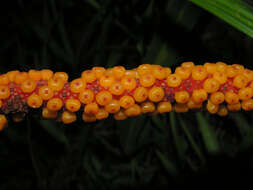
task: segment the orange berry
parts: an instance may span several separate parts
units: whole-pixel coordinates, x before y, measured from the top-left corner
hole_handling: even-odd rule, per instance
[[[62,90],[63,86],[64,88],[64,83],[62,79],[53,77],[54,78],[50,78],[48,81],[48,86],[54,90],[54,91],[58,91]]]
[[[48,100],[52,98],[54,95],[54,91],[48,86],[44,86],[40,87],[40,88],[38,92],[39,96],[44,100]]]
[[[105,68],[103,67],[93,67],[92,70],[95,74],[97,79],[101,78],[103,75],[105,71]]]
[[[225,101],[229,104],[237,104],[239,102],[239,98],[238,94],[237,94],[233,92],[229,92],[231,91],[225,93]]]
[[[104,106],[110,103],[112,99],[112,94],[107,91],[100,91],[96,96],[96,100],[99,105]]]
[[[28,74],[25,72],[20,72],[16,74],[15,79],[16,80],[14,80],[16,84],[20,84],[24,82],[24,81],[28,79]]]
[[[223,84],[227,82],[227,77],[226,73],[220,72],[216,72],[213,74],[213,78],[219,82],[221,84]]]
[[[93,102],[94,103],[90,103],[86,105],[85,105],[84,109],[84,113],[91,115],[95,115],[98,111],[99,109],[98,104]]]
[[[49,101],[48,101],[46,106],[48,110],[53,111],[57,111],[61,109],[63,105],[63,103],[61,99],[59,98],[51,98],[53,99],[49,99]]]
[[[93,91],[89,89],[85,89],[84,91],[80,92],[79,97],[80,102],[84,104],[86,104],[91,103],[94,99],[94,93]]]
[[[219,108],[219,104],[213,104],[209,99],[206,105],[206,109],[207,109],[209,113],[213,114],[217,113]]]
[[[195,66],[193,62],[184,62],[180,65],[183,67],[191,70],[193,67],[194,69],[194,65]]]
[[[136,102],[141,102],[145,101],[148,97],[148,90],[146,88],[142,87],[140,87],[136,88],[136,90],[134,91],[134,95],[133,95]]]
[[[218,72],[220,72],[225,73],[227,68],[227,64],[226,64],[223,62],[216,62],[216,68]]]
[[[149,100],[153,102],[157,102],[161,101],[164,97],[164,93],[165,94],[163,89],[160,87],[154,87],[150,89],[148,93],[149,99]]]
[[[141,109],[139,105],[135,104],[134,105],[126,109],[124,113],[127,114],[125,115],[130,117],[131,116],[136,116],[141,114]]]
[[[97,118],[95,119],[101,120],[106,118],[110,115],[109,114],[105,109],[101,108],[102,109],[99,109],[95,116]]]
[[[155,82],[156,79],[155,78],[152,74],[144,74],[146,75],[141,75],[140,78],[140,84],[144,87],[148,87],[152,86]]]
[[[248,69],[244,69],[242,75],[244,75],[247,79],[248,82],[251,82],[253,79],[253,71]]]
[[[165,69],[161,66],[159,65],[152,65],[152,73],[155,78],[159,80],[162,80],[166,78],[167,76]]]
[[[247,78],[242,74],[238,75],[233,79],[233,85],[238,88],[242,88],[246,86],[248,82]]]
[[[65,124],[69,124],[74,122],[75,120],[76,122],[77,117],[75,113],[67,111],[64,111],[62,114],[61,118],[63,123]]]
[[[243,65],[235,64],[233,64],[232,67],[236,70],[237,74],[238,75],[243,73],[244,67]]]
[[[165,68],[164,68],[166,76],[166,79],[171,73],[171,69],[167,67]]]
[[[241,108],[241,103],[239,102],[236,104],[227,104],[227,107],[229,111],[239,111]]]
[[[125,111],[120,110],[120,111],[114,114],[114,119],[117,120],[125,120],[127,117],[125,113],[123,112]]]
[[[83,71],[81,75],[81,78],[87,82],[87,83],[91,83],[95,81],[96,79],[96,73],[92,70],[85,70],[87,71]]]
[[[146,113],[153,112],[155,111],[155,107],[154,103],[150,102],[145,102],[141,104],[141,109],[142,113]]]
[[[1,131],[5,128],[7,124],[7,120],[5,115],[1,114],[0,115],[0,131]]]
[[[221,105],[219,108],[218,112],[216,113],[220,116],[224,116],[228,115],[228,110],[225,105]]]
[[[68,111],[75,112],[79,110],[81,106],[81,104],[79,100],[78,99],[70,98],[66,100],[65,106]]]
[[[176,103],[173,108],[174,108],[174,111],[178,113],[181,113],[188,112],[189,108],[188,108],[187,104]]]
[[[188,102],[187,103],[188,108],[191,109],[198,109],[202,107],[202,102],[200,103],[196,103],[190,98]]]
[[[33,94],[28,97],[27,99],[27,103],[29,107],[33,108],[37,108],[41,107],[43,102],[42,98],[38,95],[33,93]]]
[[[204,67],[206,70],[208,74],[214,74],[217,70],[216,71],[216,67],[217,69],[216,64],[207,62],[204,64]]]
[[[236,69],[231,65],[228,65],[226,71],[226,73],[227,77],[232,78],[234,78],[238,73]]]
[[[68,82],[68,78],[69,78],[67,73],[65,72],[56,72],[53,77],[58,78],[60,78],[64,83],[67,82]]]
[[[39,72],[41,72],[41,76],[42,80],[48,80],[52,78],[53,76],[53,71],[52,71],[48,69],[44,69]]]
[[[241,88],[238,93],[240,101],[241,100],[246,100],[251,99],[252,95],[253,97],[253,92],[252,88],[248,87],[243,87],[245,88]]]
[[[216,79],[212,78],[209,78],[205,80],[203,85],[204,91],[205,89],[208,93],[217,92],[215,91],[219,90],[220,84]]]
[[[197,89],[199,90],[194,90],[192,94],[192,99],[196,104],[197,102],[197,104],[202,102],[206,100],[208,96],[207,92],[203,89]]]
[[[149,64],[141,64],[143,65],[139,65],[139,67],[137,69],[139,76],[143,75],[150,74],[152,70],[152,66]]]
[[[179,75],[182,80],[188,79],[190,77],[191,73],[191,68],[189,68],[181,66],[182,67],[177,67],[175,71],[175,74]]]
[[[171,112],[172,110],[172,106],[170,102],[168,101],[166,102],[160,102],[157,107],[157,111],[160,113],[162,113]]]
[[[57,117],[58,113],[57,111],[52,111],[47,108],[43,108],[42,113],[42,117],[48,119],[55,119]]]
[[[95,122],[96,120],[96,119],[95,115],[92,115],[84,113],[83,112],[82,117],[83,121],[88,122]]]
[[[243,110],[248,111],[253,110],[253,99],[248,99],[250,100],[246,100],[242,101],[241,106]]]
[[[133,104],[134,106],[135,100],[134,101],[133,97],[126,95],[124,96],[122,96],[119,101],[120,106],[126,109],[132,106]]]
[[[2,107],[3,103],[1,99],[0,100],[0,109]]]
[[[136,79],[132,77],[131,77],[126,76],[122,78],[121,83],[124,89],[129,90],[133,90],[136,86]]]
[[[113,95],[119,95],[123,94],[124,90],[124,88],[122,84],[118,82],[113,83],[110,87],[109,90]]]
[[[0,77],[0,85],[8,85],[9,81],[8,75],[6,74],[1,74]]]
[[[200,65],[195,66],[192,70],[192,78],[195,80],[202,80],[206,78],[208,74],[204,66]]]
[[[224,102],[225,98],[224,94],[221,92],[215,92],[211,94],[210,97],[210,101],[214,104],[222,104],[220,103]]]
[[[105,75],[112,76],[113,78],[113,72],[112,68],[108,68],[108,70],[107,68],[104,74]]]
[[[11,71],[7,72],[7,75],[10,82],[14,82],[15,80],[16,75],[20,72],[17,70],[13,70],[15,71]]]
[[[186,91],[179,91],[175,93],[175,99],[177,103],[184,103],[188,102],[188,101],[190,97],[189,93]]]
[[[126,70],[125,69],[123,66],[116,66],[112,68],[113,76],[117,79],[119,79],[123,77],[124,75]]]
[[[180,76],[176,74],[172,74],[168,76],[167,81],[167,85],[170,87],[176,87],[180,86],[181,82],[182,82],[182,80]]]
[[[31,79],[29,79],[25,80],[24,82],[22,82],[21,86],[21,90],[26,93],[29,93],[34,91],[36,87],[36,85],[37,85],[35,81]]]
[[[136,77],[138,74],[138,72],[134,70],[126,70],[124,76],[124,77],[135,78],[136,78]]]
[[[42,76],[41,72],[37,70],[32,69],[28,71],[28,75],[30,79],[37,81],[41,80]]]
[[[70,90],[74,93],[79,93],[85,90],[86,86],[86,82],[80,78],[78,78],[76,79],[72,81],[71,80],[70,86]]]
[[[99,82],[102,87],[109,87],[113,84],[114,80],[114,77],[109,75],[104,75],[100,78]]]
[[[0,85],[0,99],[5,99],[9,97],[10,95],[10,90],[8,86],[6,86]]]
[[[119,111],[120,109],[120,104],[118,100],[112,100],[110,103],[105,106],[105,110],[110,113],[115,113]]]

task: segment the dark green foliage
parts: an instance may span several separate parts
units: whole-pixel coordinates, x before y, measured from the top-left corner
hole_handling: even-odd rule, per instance
[[[183,114],[171,113],[163,115],[148,116],[142,116],[121,121],[116,121],[112,118],[90,124],[82,122],[80,116],[77,122],[66,126],[55,121],[49,121],[43,120],[36,115],[30,115],[21,123],[10,123],[7,129],[0,133],[0,189],[55,189],[99,189],[138,188],[165,187],[173,185],[197,185],[201,182],[211,183],[216,180],[231,184],[240,176],[252,170],[253,155],[252,151],[253,139],[252,116],[251,112],[230,113],[228,117],[223,118],[205,113],[188,112]],[[16,69],[26,71],[32,68],[39,69],[48,68],[69,73],[70,79],[77,78],[83,70],[98,66],[111,67],[115,65],[122,65],[130,69],[143,63],[158,64],[174,68],[184,61],[193,61],[198,64],[202,64],[207,61],[224,61],[230,64],[238,63],[252,69],[253,53],[252,55],[253,40],[224,22],[188,1],[182,0],[154,1],[156,0],[131,0],[127,1],[117,0],[14,0],[0,6],[0,20],[1,24],[0,39],[0,67],[1,73]],[[223,179],[227,175],[229,180]]]

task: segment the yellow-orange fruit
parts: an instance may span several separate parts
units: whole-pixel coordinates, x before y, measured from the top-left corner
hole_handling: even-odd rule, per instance
[[[17,84],[21,84],[22,83],[26,80],[28,79],[28,74],[25,72],[20,72],[16,74],[14,82]]]
[[[0,77],[0,85],[8,85],[9,81],[8,75],[6,74],[1,74]]]
[[[115,95],[119,95],[123,94],[124,90],[124,89],[123,85],[119,82],[115,82],[110,86],[109,90],[111,94]]]
[[[120,111],[114,114],[114,119],[117,120],[125,120],[127,117],[125,113],[123,112],[125,111],[120,110]]]
[[[137,71],[133,70],[126,70],[124,74],[124,77],[135,78],[137,77],[138,73]]]
[[[38,95],[34,93],[27,98],[27,103],[29,107],[33,108],[37,108],[41,107],[43,102],[42,98]]]
[[[104,74],[105,75],[112,76],[114,79],[113,72],[112,68],[107,68]]]
[[[191,69],[195,66],[193,62],[184,62],[180,65],[185,68]]]
[[[81,104],[79,100],[78,99],[70,98],[66,100],[65,106],[67,110],[71,112],[75,112],[79,110],[81,106]]]
[[[175,71],[175,75],[176,74],[180,76],[182,80],[188,79],[189,78],[191,74],[192,68],[189,68],[181,66],[182,67],[177,67]]]
[[[85,70],[87,71],[83,71],[81,75],[81,78],[88,83],[92,83],[93,82],[97,79],[96,74],[93,70]]]
[[[84,91],[80,92],[79,97],[80,102],[84,104],[88,104],[93,102],[92,101],[94,100],[94,93],[93,91],[89,89],[85,89]]]
[[[9,97],[10,95],[10,90],[8,86],[6,86],[0,85],[0,99],[5,99]]]
[[[165,113],[173,111],[172,110],[172,106],[170,102],[168,101],[166,102],[160,102],[157,106],[157,111],[160,113]]]
[[[207,76],[208,74],[204,66],[200,65],[195,66],[192,70],[192,78],[195,80],[204,80]]]
[[[114,80],[114,77],[109,75],[103,75],[99,80],[100,85],[103,87],[109,87],[113,84]]]
[[[38,93],[40,97],[44,100],[48,100],[52,98],[54,96],[54,92],[53,89],[48,86],[42,86],[41,88],[40,86]]]
[[[176,74],[172,74],[168,76],[167,81],[167,85],[170,87],[177,87],[181,84],[182,80],[180,76]]]
[[[94,115],[92,115],[84,113],[83,112],[82,117],[83,121],[88,122],[95,122],[96,120],[96,116]]]
[[[155,78],[159,80],[162,80],[166,78],[167,77],[165,69],[161,66],[159,65],[152,65],[152,73]]]
[[[226,92],[225,95],[225,101],[229,104],[237,104],[239,102],[239,98],[238,94],[237,94],[233,92],[229,91],[230,92]]]
[[[126,76],[122,78],[121,83],[124,89],[129,90],[133,90],[136,86],[136,79],[132,77],[131,77]]]
[[[42,80],[48,80],[52,78],[53,76],[53,71],[48,69],[44,69],[39,72],[41,72],[41,76]]]
[[[175,99],[177,103],[184,103],[188,102],[188,101],[190,97],[189,93],[186,91],[179,91],[175,93]]]
[[[140,84],[144,87],[151,87],[155,82],[155,77],[151,74],[144,74],[146,75],[141,75],[140,78]]]
[[[112,94],[107,91],[100,91],[96,96],[96,100],[99,105],[104,106],[110,103],[112,99]]]
[[[137,69],[139,76],[146,75],[146,74],[150,74],[152,70],[152,66],[149,64],[141,64],[143,65],[139,65],[139,67]]]
[[[209,100],[208,100],[206,105],[206,109],[207,109],[209,113],[213,114],[217,113],[219,109],[219,105],[218,104],[214,104]]]
[[[218,90],[220,86],[220,84],[216,79],[212,78],[209,78],[205,80],[203,86],[204,90],[206,90],[206,92],[211,93],[218,91]]]
[[[41,80],[42,76],[41,71],[32,69],[28,71],[28,75],[30,79],[37,81]]]
[[[126,109],[134,105],[135,103],[135,101],[133,97],[126,95],[124,96],[122,96],[119,101],[119,103],[121,107]]]
[[[202,102],[200,103],[196,103],[190,98],[188,102],[187,103],[188,108],[191,109],[198,109],[202,107]]]
[[[71,80],[70,86],[70,90],[75,93],[79,93],[83,91],[84,91],[84,90],[86,86],[86,82],[80,78],[78,78],[76,79],[72,81]]]
[[[218,72],[226,73],[227,68],[227,64],[226,64],[223,62],[216,62],[216,68]]]
[[[241,110],[241,103],[239,102],[236,104],[227,104],[227,107],[229,111],[237,111]]]
[[[153,87],[149,90],[148,94],[149,100],[153,102],[157,102],[161,101],[164,97],[164,93],[165,94],[163,89],[160,87]]]
[[[97,79],[101,78],[103,75],[105,71],[105,68],[103,67],[93,67],[92,70],[95,74]]]
[[[22,82],[21,86],[21,90],[26,93],[29,93],[34,91],[36,87],[36,85],[37,85],[35,81],[31,79],[29,79],[25,80],[24,82]]]
[[[46,106],[47,106],[47,110],[48,109],[51,111],[57,111],[61,109],[63,105],[63,103],[61,99],[59,98],[51,98],[53,99],[49,99]]]
[[[110,113],[115,113],[119,111],[120,109],[120,104],[118,100],[112,100],[110,103],[105,106],[105,110]]]
[[[244,69],[243,73],[241,74],[244,75],[246,77],[248,82],[251,82],[253,79],[253,71],[248,69]]]
[[[94,115],[98,112],[99,108],[97,103],[93,102],[94,103],[90,103],[86,105],[85,105],[84,109],[84,113],[91,115]]]
[[[123,77],[124,75],[126,70],[125,69],[123,66],[116,66],[112,68],[113,76],[117,79],[119,79]]]
[[[101,120],[106,118],[110,115],[109,114],[105,109],[101,108],[102,109],[99,109],[95,116],[97,118],[95,119]]]
[[[55,72],[53,77],[58,78],[60,78],[64,83],[68,81],[68,77],[69,78],[67,73],[65,72]]]
[[[253,89],[249,87],[243,87],[245,88],[241,88],[238,93],[240,101],[241,100],[246,100],[251,99],[251,98],[253,95]]]
[[[214,104],[222,104],[220,103],[224,102],[225,98],[224,94],[221,92],[215,92],[211,94],[210,97],[210,101]]]
[[[57,111],[52,111],[47,108],[43,108],[42,113],[42,117],[48,119],[55,119],[57,117],[58,113]]]
[[[53,77],[54,78],[50,78],[48,81],[48,86],[54,90],[54,91],[58,91],[62,90],[63,86],[64,88],[64,83],[62,79]]]
[[[216,64],[207,62],[204,64],[204,67],[206,70],[208,74],[214,74],[217,70]]]
[[[199,90],[194,90],[192,94],[192,100],[196,103],[200,103],[206,100],[208,96],[207,92],[203,89],[197,89]]]
[[[131,117],[132,116],[136,116],[141,114],[141,109],[139,105],[135,104],[134,105],[126,109],[124,113],[127,114],[125,115]]]
[[[221,84],[223,84],[227,82],[227,77],[226,73],[220,72],[216,72],[213,74],[213,78],[219,82]]]
[[[219,116],[224,116],[228,115],[228,110],[225,105],[221,105],[220,107],[219,105],[219,109],[217,113]]]
[[[142,87],[138,87],[134,92],[134,95],[133,95],[136,102],[141,102],[145,101],[148,97],[148,90],[146,88]]]
[[[234,86],[238,88],[242,88],[246,86],[248,82],[247,78],[242,74],[240,74],[236,76],[233,80],[233,86]]]
[[[143,113],[147,113],[154,112],[155,111],[155,107],[154,103],[150,102],[145,102],[141,104],[141,112]]]
[[[228,65],[226,71],[226,73],[227,77],[232,78],[234,78],[238,73],[236,69],[231,65]]]
[[[14,82],[15,80],[16,75],[20,72],[17,70],[13,70],[15,71],[11,71],[7,72],[7,77],[8,75],[9,82]]]
[[[167,67],[165,68],[164,69],[166,75],[166,79],[171,73],[171,69]]]
[[[232,67],[236,70],[237,74],[238,75],[243,73],[244,67],[243,65],[237,64],[233,64]]]
[[[248,99],[250,100],[245,100],[241,102],[241,105],[242,109],[246,110],[247,111],[253,110],[253,99]]]
[[[188,108],[187,104],[176,103],[173,108],[175,112],[181,113],[188,112],[189,108]]]
[[[1,131],[5,128],[7,124],[7,120],[5,116],[6,115],[0,114],[0,131]]]
[[[77,117],[75,113],[67,111],[64,111],[62,114],[61,119],[64,124],[68,124],[72,123],[77,120]]]

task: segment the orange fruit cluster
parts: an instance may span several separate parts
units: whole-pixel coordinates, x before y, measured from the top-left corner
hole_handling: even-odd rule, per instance
[[[242,109],[248,111],[253,109],[253,71],[249,70],[238,64],[228,65],[222,62],[212,63],[206,63],[203,65],[196,65],[192,62],[183,62],[172,74],[171,69],[157,65],[142,64],[137,68],[131,70],[127,70],[122,66],[116,66],[112,68],[95,67],[90,70],[83,71],[80,77],[68,82],[68,74],[64,72],[54,72],[48,69],[40,70],[29,70],[29,72],[11,71],[0,75],[0,119],[0,130],[6,125],[7,121],[5,115],[20,112],[27,106],[29,110],[41,108],[42,116],[47,119],[56,119],[61,121],[66,124],[74,122],[77,118],[76,112],[82,112],[82,119],[86,122],[92,122],[107,118],[111,114],[117,120],[123,120],[129,117],[147,113],[186,112],[192,109],[204,108],[212,114],[216,114],[223,116],[227,115],[229,111],[237,111]],[[19,111],[15,108],[20,107]],[[15,106],[10,106],[15,103]]]

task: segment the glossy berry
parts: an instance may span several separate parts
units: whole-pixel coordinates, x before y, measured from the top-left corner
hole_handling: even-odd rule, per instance
[[[209,113],[213,114],[217,113],[219,109],[219,105],[217,104],[213,104],[209,99],[207,102],[206,108]]]
[[[132,116],[136,116],[141,114],[141,109],[139,105],[135,104],[134,105],[126,109],[124,113],[127,114],[125,115],[131,117]]]
[[[206,70],[208,74],[214,74],[217,70],[216,64],[207,62],[204,64],[204,67]]]
[[[202,102],[198,103],[196,103],[190,98],[188,102],[187,103],[187,107],[190,109],[200,109],[202,106]]]
[[[84,104],[88,104],[93,102],[92,101],[94,100],[94,93],[93,91],[89,89],[85,89],[84,91],[80,92],[79,97],[80,102]]]
[[[213,74],[213,78],[219,82],[221,84],[223,84],[227,82],[227,77],[226,73],[220,72],[216,72]]]
[[[80,78],[76,79],[72,81],[71,80],[70,86],[70,90],[74,93],[80,93],[85,90],[86,84],[86,82]]]
[[[34,91],[36,87],[36,82],[35,81],[31,79],[28,79],[24,81],[21,85],[21,90],[26,93],[30,93]]]
[[[29,78],[35,81],[37,81],[41,80],[42,76],[41,71],[32,69],[28,71],[28,74]]]
[[[0,131],[1,131],[5,128],[7,124],[7,120],[5,115],[1,114],[0,115]]]
[[[180,65],[183,67],[191,70],[194,66],[195,66],[193,62],[184,62]]]
[[[158,114],[159,113],[165,113],[173,111],[172,110],[172,106],[170,102],[160,102],[157,107]]]
[[[218,115],[223,117],[227,115],[228,115],[228,110],[225,105],[221,105],[220,107],[219,105],[219,109],[217,113]]]
[[[194,90],[192,94],[192,100],[196,103],[200,103],[206,100],[208,96],[207,92],[203,89],[197,89],[199,90]]]
[[[16,74],[14,81],[16,84],[20,84],[24,82],[24,81],[28,79],[28,74],[25,72],[20,72]]]
[[[167,81],[167,85],[170,87],[177,87],[181,84],[182,80],[180,76],[176,74],[172,74],[168,76]]]
[[[154,112],[156,108],[154,104],[155,103],[149,102],[145,102],[141,104],[141,112],[143,113],[147,113]]]
[[[69,78],[67,73],[65,72],[55,72],[53,77],[56,78],[57,78],[61,79],[64,83],[68,81],[68,77]]]
[[[7,77],[8,75],[9,82],[14,82],[15,80],[16,75],[20,72],[17,70],[13,70],[15,71],[11,71],[7,72]]]
[[[215,92],[211,94],[210,97],[210,101],[214,104],[220,104],[224,102],[225,98],[224,94],[221,92]]]
[[[66,109],[71,112],[75,112],[79,110],[81,106],[81,104],[79,100],[78,99],[70,98],[68,99],[67,100],[65,104]]]
[[[150,89],[148,93],[149,100],[153,102],[157,102],[161,101],[164,97],[164,93],[165,94],[163,89],[160,87],[154,87]]]
[[[188,79],[190,77],[192,68],[189,68],[181,66],[182,67],[177,67],[175,71],[175,74],[179,75],[182,80]]]
[[[240,101],[241,100],[246,100],[251,99],[251,98],[253,95],[253,89],[249,87],[243,87],[245,88],[241,88],[238,93]]]
[[[110,115],[109,114],[105,109],[101,108],[100,108],[96,114],[96,116],[95,114],[96,119],[101,120],[106,118]]]
[[[124,89],[123,85],[119,82],[115,82],[110,86],[109,90],[111,94],[115,95],[119,95],[123,94],[124,90]]]
[[[93,67],[92,70],[95,74],[97,79],[101,78],[103,75],[105,71],[105,68],[103,67]]]
[[[136,88],[135,92],[134,90],[134,94],[133,96],[136,102],[141,102],[145,101],[148,97],[148,90],[146,88],[142,87],[137,87],[139,88]]]
[[[233,64],[232,67],[236,70],[237,74],[237,75],[242,74],[244,70],[244,66],[239,64]]]
[[[119,101],[119,103],[121,107],[126,109],[134,105],[135,103],[135,101],[133,97],[132,96],[124,95],[126,96],[122,96]]]
[[[96,74],[93,70],[85,70],[87,71],[83,71],[81,75],[81,78],[88,83],[92,83],[93,82],[97,79]]]
[[[152,70],[151,72],[154,77],[159,80],[162,80],[166,78],[167,76],[165,69],[161,66],[159,65],[152,65]]]
[[[39,72],[41,72],[41,76],[42,80],[46,80],[47,81],[53,77],[53,71],[52,71],[48,69],[44,69]]]
[[[144,87],[151,87],[155,82],[155,77],[151,74],[144,74],[146,75],[141,75],[140,78],[140,84]]]
[[[226,73],[227,68],[227,64],[226,64],[223,62],[216,62],[216,68],[218,72]]]
[[[229,91],[230,92],[226,92],[225,95],[225,101],[229,104],[237,104],[239,102],[239,98],[238,94],[237,94],[233,92]]]
[[[39,108],[41,107],[43,102],[42,98],[38,95],[34,93],[30,95],[27,99],[27,103],[29,107],[34,108]]]
[[[246,100],[242,101],[241,106],[243,110],[248,111],[253,110],[253,99],[248,99],[250,100]]]
[[[52,111],[47,108],[43,108],[42,113],[42,117],[48,119],[55,119],[57,117],[58,113],[57,111]]]
[[[220,86],[220,84],[216,79],[212,78],[209,78],[205,80],[203,86],[203,87],[206,92],[211,93],[218,91],[218,90]]]
[[[9,79],[7,75],[8,74],[0,74],[0,85],[8,85],[9,83]]]
[[[44,100],[48,100],[52,98],[54,96],[54,92],[53,89],[48,86],[42,86],[41,88],[40,86],[38,93],[40,97]]]
[[[164,69],[166,75],[166,79],[171,73],[171,69],[167,67],[165,68]]]
[[[110,103],[112,99],[112,94],[107,91],[100,91],[96,96],[96,100],[99,105],[104,106]]]
[[[239,102],[235,104],[227,104],[227,109],[230,111],[237,111],[241,110],[241,103]]]
[[[237,75],[233,80],[233,85],[238,88],[242,88],[246,86],[248,82],[247,78],[243,75],[241,74],[239,75]]]
[[[5,99],[9,97],[10,95],[10,90],[8,86],[6,86],[0,85],[0,99]]]
[[[119,79],[121,79],[124,75],[126,70],[125,69],[123,66],[116,66],[112,68],[112,70],[114,78]]]
[[[77,120],[77,117],[75,113],[67,111],[64,111],[61,116],[61,119],[64,124],[68,124],[72,123]]]
[[[110,103],[105,106],[105,110],[110,113],[115,113],[119,111],[120,109],[120,104],[118,100],[112,100]]]
[[[114,114],[114,119],[117,120],[125,120],[127,117],[125,113],[123,112],[125,111],[120,110],[120,111]]]
[[[84,113],[83,112],[82,117],[83,121],[88,122],[95,122],[96,120],[96,116],[94,115],[92,115]]]
[[[226,71],[226,73],[227,77],[232,78],[233,78],[238,74],[236,69],[231,65],[228,65]]]
[[[152,70],[152,66],[148,64],[144,64],[140,65],[137,69],[139,76],[146,75],[146,74],[150,74]]]
[[[86,105],[85,105],[84,109],[84,113],[91,115],[95,115],[98,111],[99,109],[98,104],[93,102],[94,103],[90,103]]]
[[[195,66],[192,70],[192,78],[195,80],[204,80],[206,78],[208,74],[205,68],[203,67],[205,66],[199,65]]]
[[[244,69],[243,73],[241,74],[244,75],[246,77],[248,82],[251,82],[253,79],[253,71],[248,69]]]
[[[126,70],[123,77],[121,78],[126,77],[133,78],[137,78],[136,77],[138,74],[138,72],[134,70]]]
[[[64,88],[64,83],[62,79],[53,77],[54,78],[50,78],[48,81],[48,86],[54,90],[54,91],[58,91],[62,90],[63,86]]]
[[[175,99],[177,103],[184,103],[188,102],[188,101],[190,98],[190,96],[188,92],[186,91],[179,91],[175,93]]]
[[[46,106],[48,110],[53,111],[57,111],[61,109],[63,105],[63,103],[61,99],[59,98],[53,98],[48,101]]]
[[[173,108],[175,112],[181,113],[188,112],[189,108],[188,108],[187,104],[184,104],[176,103]]]
[[[102,87],[109,87],[113,84],[114,80],[115,80],[113,76],[108,75],[104,75],[100,78],[99,82]]]
[[[136,79],[132,77],[126,76],[122,78],[121,83],[124,89],[129,90],[133,90],[136,86]]]

